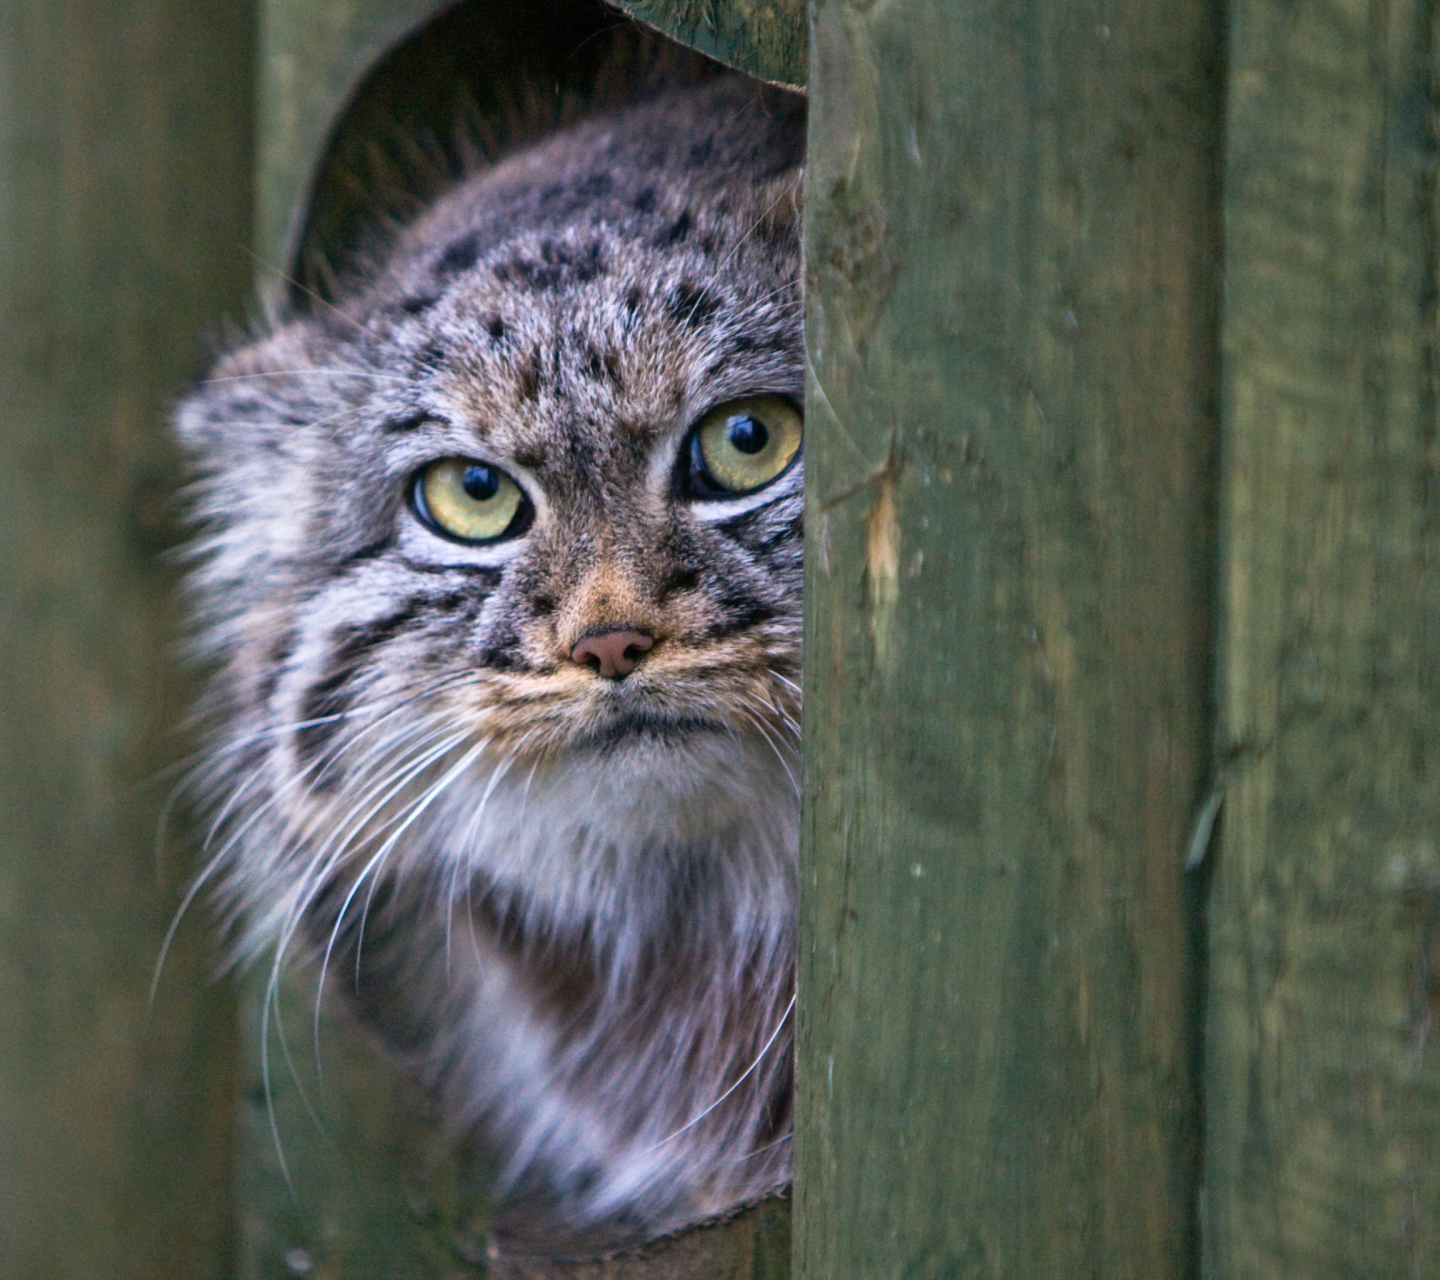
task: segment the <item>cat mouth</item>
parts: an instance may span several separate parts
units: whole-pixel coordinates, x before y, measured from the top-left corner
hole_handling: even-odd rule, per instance
[[[731,732],[727,725],[701,716],[669,713],[646,709],[616,710],[602,723],[591,728],[585,737],[585,745],[606,748],[646,741],[661,745],[674,744],[692,740],[698,736],[723,735]]]

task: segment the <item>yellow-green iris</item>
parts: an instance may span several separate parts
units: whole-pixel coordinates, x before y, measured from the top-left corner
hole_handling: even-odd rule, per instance
[[[416,478],[415,503],[421,518],[439,531],[464,542],[477,543],[492,541],[514,531],[527,501],[516,483],[498,468],[473,460],[450,458],[431,463]]]
[[[703,466],[703,480],[715,491],[740,494],[760,488],[784,472],[798,452],[802,438],[802,418],[788,402],[774,397],[757,397],[728,403],[713,410],[699,423],[694,439],[695,460]]]

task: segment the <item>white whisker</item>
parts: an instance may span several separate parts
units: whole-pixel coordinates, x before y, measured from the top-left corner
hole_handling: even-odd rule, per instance
[[[650,1154],[692,1128],[728,1099],[758,1067],[775,1042],[795,1005],[796,996],[792,995],[790,1000],[772,1032],[756,1057],[740,1076],[717,1098],[688,1122],[642,1152],[641,1156]]]

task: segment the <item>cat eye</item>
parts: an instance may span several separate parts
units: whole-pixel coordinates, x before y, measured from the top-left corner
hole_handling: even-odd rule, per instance
[[[801,416],[791,404],[777,397],[756,397],[723,404],[707,414],[691,433],[688,457],[688,487],[692,495],[702,497],[734,496],[750,493],[774,481],[787,470],[799,451],[803,434]]]
[[[496,467],[472,459],[448,458],[431,463],[415,476],[411,497],[416,514],[427,527],[451,539],[473,545],[518,536],[527,529],[533,518],[533,507],[515,481]]]

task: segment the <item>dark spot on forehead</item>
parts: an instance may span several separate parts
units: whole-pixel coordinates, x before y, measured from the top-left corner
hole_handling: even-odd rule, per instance
[[[408,296],[401,299],[396,305],[396,309],[407,315],[420,315],[439,301],[439,295],[431,293]]]
[[[482,324],[491,338],[498,341],[504,337],[505,331],[505,325],[502,318],[498,314],[490,313],[482,317]]]
[[[531,470],[539,470],[543,468],[547,459],[547,452],[542,442],[534,441],[528,441],[518,444],[513,451],[513,457],[519,465]]]
[[[479,256],[479,234],[472,231],[451,242],[440,255],[435,264],[434,271],[437,276],[444,277],[460,273],[472,267]]]
[[[530,352],[521,364],[517,372],[517,389],[520,400],[533,400],[538,398],[541,364],[539,349]]]
[[[433,420],[430,414],[423,411],[418,411],[413,413],[391,417],[382,421],[380,425],[383,432],[387,434],[402,434],[412,432],[428,422]]]
[[[625,306],[632,312],[638,311],[643,299],[643,292],[639,284],[632,284],[628,289],[625,296]]]
[[[687,277],[676,285],[667,301],[667,306],[673,316],[688,326],[696,328],[705,326],[720,308],[721,303],[707,287],[698,285]]]
[[[602,352],[594,343],[586,343],[583,366],[587,374],[596,381],[607,381],[618,389],[622,385],[619,354],[611,347]]]
[[[551,290],[562,284],[584,283],[594,279],[604,271],[601,244],[597,240],[578,247],[555,241],[544,241],[534,254],[520,249],[507,261],[497,264],[493,269],[496,280],[503,284],[515,284],[538,292]]]

